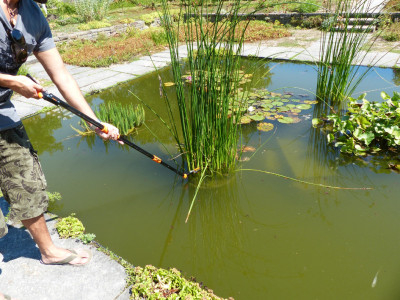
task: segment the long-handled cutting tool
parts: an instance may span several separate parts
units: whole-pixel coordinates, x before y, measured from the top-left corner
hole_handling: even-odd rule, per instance
[[[38,96],[43,99],[57,106],[60,106],[66,109],[93,125],[100,129],[103,133],[108,133],[108,128],[104,125],[76,109],[52,94],[45,91],[41,91],[43,92],[38,92]],[[162,159],[150,153],[138,146],[133,143],[123,136],[119,136],[117,141],[121,141],[125,144],[145,155],[151,159],[155,162],[160,164],[186,179],[188,178],[188,175],[193,174],[198,172],[200,168],[197,168],[187,173],[180,171],[166,163],[162,161]],[[27,74],[27,77],[36,83],[38,83],[31,75]]]

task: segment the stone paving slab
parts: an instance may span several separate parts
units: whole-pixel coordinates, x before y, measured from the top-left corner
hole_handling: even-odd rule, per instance
[[[87,86],[95,84],[97,82],[106,80],[110,78],[112,78],[119,75],[120,73],[110,70],[101,70],[103,71],[95,72],[89,75],[85,72],[85,76],[82,77],[77,79],[78,84],[81,89]],[[108,87],[109,85],[105,86]]]
[[[161,63],[165,63],[167,64],[171,62],[170,55],[171,54],[167,53],[164,55],[154,55],[141,57],[140,61],[147,61]]]
[[[127,74],[120,73],[111,77],[96,81],[81,88],[81,91],[85,94],[90,93],[104,89],[126,81],[131,80],[135,78],[136,77],[129,74]]]
[[[150,67],[141,65],[139,62],[136,61],[128,64],[120,64],[111,66],[109,69],[118,72],[130,74],[139,76],[154,71],[154,67]]]
[[[20,300],[38,299],[43,300],[87,300],[112,299],[125,300],[129,299],[129,292],[126,291],[125,280],[127,276],[123,267],[118,263],[92,246],[85,245],[81,242],[73,239],[59,239],[54,226],[57,220],[46,214],[48,228],[55,245],[69,249],[90,249],[93,254],[92,262],[85,266],[47,266],[40,263],[40,252],[27,230],[23,228],[9,227],[9,232],[4,238],[0,239],[0,291]],[[6,206],[4,198],[1,198],[2,206]]]

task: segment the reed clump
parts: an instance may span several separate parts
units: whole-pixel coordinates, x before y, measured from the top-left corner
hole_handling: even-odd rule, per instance
[[[360,67],[378,36],[369,34],[377,23],[373,22],[367,26],[363,24],[362,17],[362,13],[369,9],[370,0],[353,1],[349,0],[335,1],[327,1],[326,11],[332,12],[332,16],[324,22],[323,26],[320,51],[320,59],[321,63],[318,65],[317,96],[319,100],[324,101],[330,105],[339,103],[344,99],[350,97],[356,88],[373,66],[372,64],[364,71],[360,71]],[[364,25],[363,27],[353,25]]]
[[[241,53],[245,37],[245,33],[249,22],[240,17],[239,13],[246,11],[246,6],[239,0],[232,1],[228,11],[223,13],[223,1],[211,2],[215,5],[210,10],[211,1],[204,1],[198,6],[192,6],[189,1],[181,0],[182,18],[175,23],[169,17],[168,1],[163,1],[162,12],[165,17],[162,21],[166,33],[169,46],[176,93],[176,99],[179,109],[179,120],[175,119],[172,113],[172,100],[164,96],[169,109],[170,127],[189,170],[199,168],[210,173],[227,173],[235,167],[238,140],[240,133],[239,122],[246,103],[246,93],[240,90],[240,86],[243,75],[240,70],[241,64]],[[184,34],[185,51],[187,51],[187,59],[182,61],[179,54],[182,48],[179,48],[182,30]],[[211,23],[203,17],[212,12],[216,14],[215,22]],[[190,76],[190,84],[181,78],[186,78],[184,66]]]
[[[102,104],[95,110],[97,117],[103,122],[112,124],[118,128],[121,135],[128,135],[134,132],[135,128],[140,127],[144,123],[145,117],[145,113],[142,105],[138,105],[134,107],[132,104],[128,105],[124,105],[120,103],[114,101],[110,101]],[[92,134],[95,132],[90,129],[87,123],[81,120],[81,125],[84,129],[84,131],[80,131],[76,130],[79,134],[84,135]]]

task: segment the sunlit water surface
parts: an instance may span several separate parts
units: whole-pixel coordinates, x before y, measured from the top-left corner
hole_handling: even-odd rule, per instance
[[[399,175],[385,168],[385,163],[374,166],[344,159],[326,145],[325,137],[311,127],[312,110],[307,111],[299,124],[274,123],[276,130],[265,133],[258,132],[255,124],[245,125],[243,129],[245,143],[256,148],[256,153],[244,153],[250,160],[239,164],[238,168],[263,170],[281,174],[306,181],[345,188],[368,187],[373,190],[329,189],[297,182],[272,175],[249,171],[236,172],[228,177],[206,182],[199,193],[189,220],[184,223],[196,187],[195,180],[184,181],[169,170],[155,163],[135,150],[109,143],[105,146],[99,138],[89,140],[76,136],[71,126],[78,128],[78,119],[63,111],[57,110],[24,120],[33,144],[38,151],[47,178],[49,190],[60,192],[63,198],[56,213],[65,216],[73,212],[84,222],[87,232],[96,233],[96,240],[137,266],[150,264],[163,268],[176,267],[189,277],[194,276],[220,296],[238,299],[400,299],[400,245],[399,230],[400,226]],[[313,67],[301,64],[264,63],[257,72],[260,78],[256,87],[304,95],[305,99],[314,99],[316,73]],[[105,101],[115,100],[124,103],[138,103],[130,90],[166,118],[165,105],[161,99],[157,75],[148,75],[90,98],[93,108]],[[364,82],[357,92],[368,91],[368,99],[378,100],[380,91],[399,90],[399,74],[390,69],[375,69]],[[172,164],[166,151],[152,134],[142,127],[133,139],[135,143]],[[171,152],[176,154],[175,142],[153,114],[147,111],[146,123]],[[163,82],[172,81],[170,70],[162,72]]]

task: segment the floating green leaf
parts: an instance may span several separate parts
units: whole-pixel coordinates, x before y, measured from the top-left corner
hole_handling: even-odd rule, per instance
[[[284,118],[280,118],[277,120],[281,123],[290,124],[290,123],[294,123],[294,122],[293,118],[287,117],[282,117]]]
[[[250,117],[246,116],[243,116],[240,121],[241,124],[249,124],[251,121]]]
[[[303,110],[307,110],[311,108],[311,105],[309,104],[300,104],[296,106],[297,108]]]
[[[254,115],[249,116],[252,120],[257,121],[261,121],[265,119],[264,115],[259,113]]]

